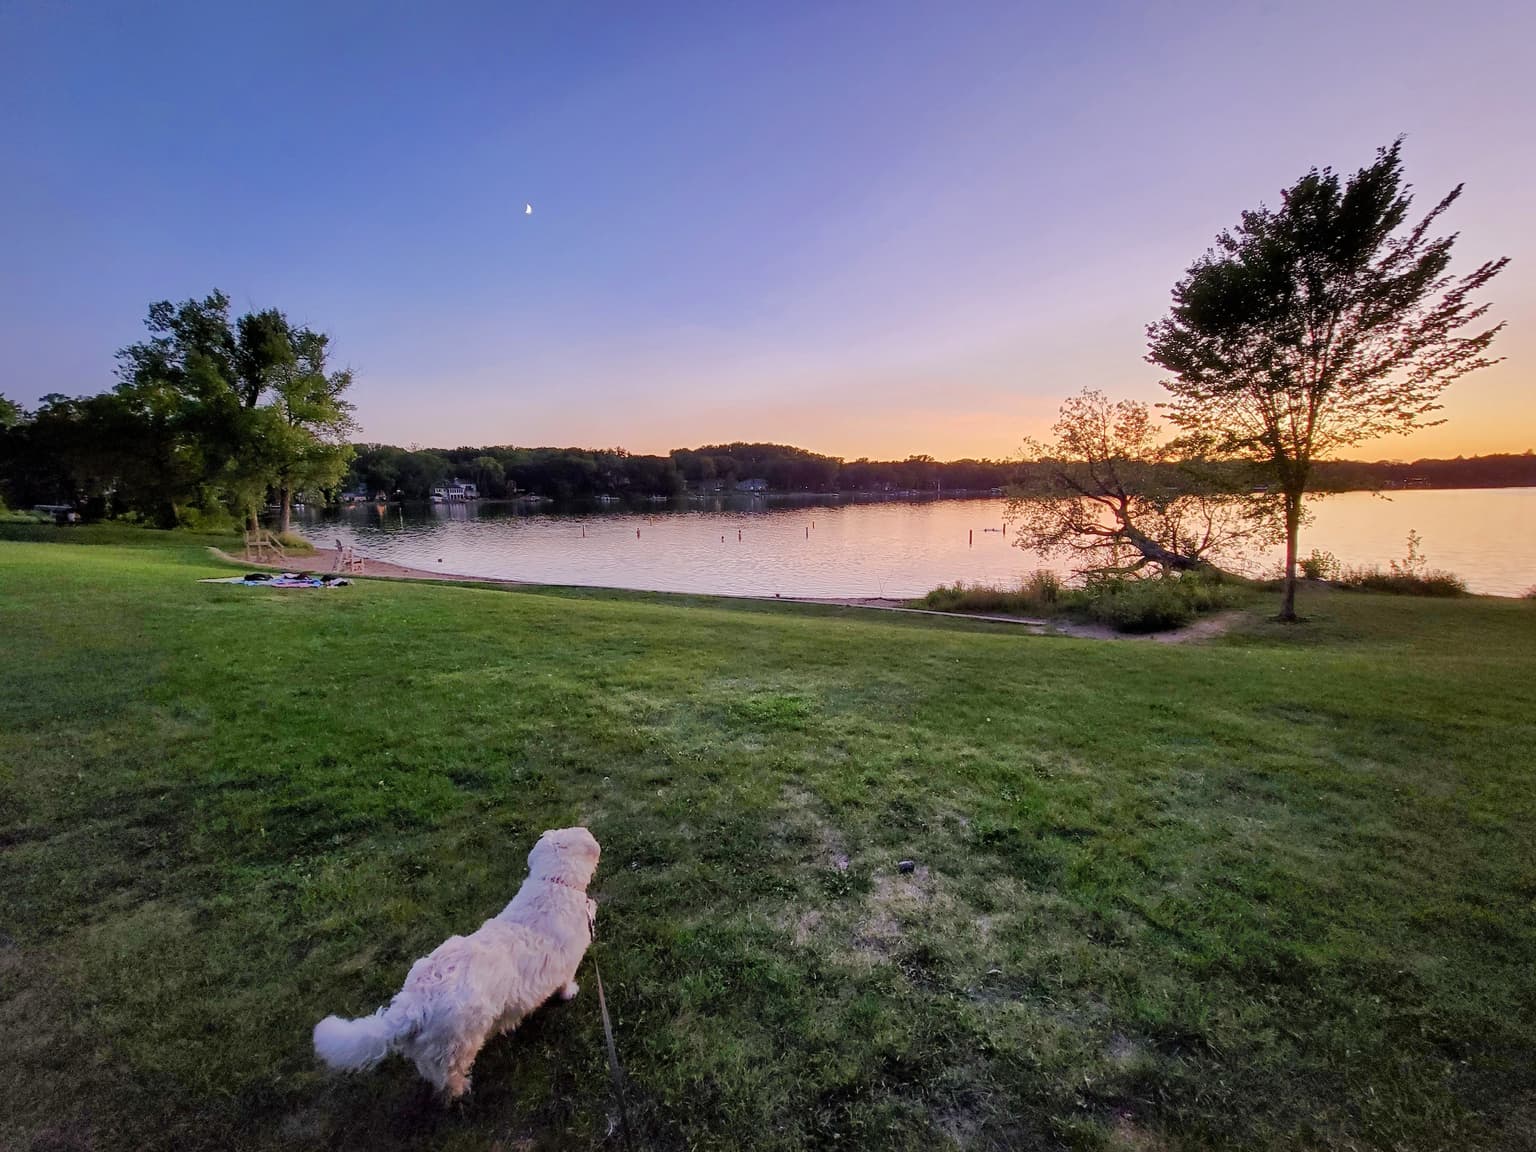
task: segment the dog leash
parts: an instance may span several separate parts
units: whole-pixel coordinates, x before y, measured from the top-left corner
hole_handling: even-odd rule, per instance
[[[633,1145],[627,1113],[623,1083],[623,1074],[618,1060],[614,1035],[599,966],[595,951],[590,951],[598,993],[599,1007],[603,1026],[612,1083],[619,1111],[621,1133],[625,1148],[632,1152]],[[589,924],[590,944],[595,946],[595,916],[589,911]]]

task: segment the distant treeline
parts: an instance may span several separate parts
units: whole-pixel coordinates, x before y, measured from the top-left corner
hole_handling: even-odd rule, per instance
[[[503,498],[530,493],[559,500],[605,495],[672,496],[691,490],[732,490],[744,484],[776,492],[983,492],[1015,483],[1031,465],[1014,461],[963,459],[944,463],[922,455],[900,461],[844,460],[781,444],[734,443],[673,450],[668,456],[633,454],[620,449],[528,448],[505,446],[415,450],[380,444],[357,444],[345,485],[350,490],[408,500],[427,499],[433,488],[456,479],[475,483],[482,497]],[[1336,491],[1417,486],[1448,488],[1536,486],[1536,453],[1527,453],[1411,462],[1330,461],[1318,464],[1316,489]]]
[[[496,499],[532,494],[563,501],[601,496],[672,497],[691,491],[731,491],[741,487],[788,493],[984,493],[1025,479],[1031,463],[970,459],[942,462],[920,455],[898,461],[844,460],[785,445],[741,442],[675,450],[664,456],[575,448],[495,446],[420,450],[368,443],[340,446],[347,462],[338,484],[313,476],[301,483],[311,501],[334,499],[344,490],[392,500],[427,500],[433,488],[459,480],[475,483],[481,496]],[[147,434],[140,424],[98,420],[97,408],[122,408],[119,394],[73,400],[53,396],[34,414],[0,402],[0,506],[73,505],[92,517],[153,508],[168,474],[142,462],[165,437]],[[1315,489],[1329,491],[1410,487],[1465,488],[1536,485],[1536,453],[1400,462],[1329,461],[1318,464]],[[228,497],[215,483],[239,470],[228,461],[246,458],[244,449],[232,445],[220,456],[177,448],[182,469],[188,499],[205,490],[209,506]],[[203,403],[186,408],[196,416],[209,406]]]
[[[1314,465],[1317,480],[1313,488],[1324,491],[1370,490],[1381,488],[1417,487],[1444,488],[1490,488],[1536,486],[1536,452],[1529,450],[1521,454],[1496,454],[1448,459],[1423,459],[1410,462],[1390,462],[1322,461]]]
[[[672,496],[691,490],[732,490],[746,484],[777,492],[850,492],[986,490],[1008,484],[1019,466],[992,460],[935,461],[924,455],[897,462],[843,461],[786,445],[736,443],[672,451],[668,456],[641,455],[615,449],[489,447],[409,450],[383,444],[357,444],[346,485],[351,490],[409,500],[427,498],[433,488],[456,479],[474,483],[483,497],[500,498],[528,494],[567,499],[605,495]]]

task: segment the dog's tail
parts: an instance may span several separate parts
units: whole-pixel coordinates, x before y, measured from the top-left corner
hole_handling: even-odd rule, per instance
[[[390,1010],[384,1009],[374,1015],[353,1019],[329,1016],[314,1026],[313,1041],[316,1052],[324,1063],[336,1070],[359,1070],[372,1067],[385,1058],[395,1047],[397,1042],[411,1026]]]

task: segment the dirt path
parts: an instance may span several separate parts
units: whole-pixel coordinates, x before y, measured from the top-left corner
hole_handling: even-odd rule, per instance
[[[1203,641],[1228,631],[1243,614],[1230,611],[1200,620],[1181,629],[1149,634],[1122,634],[1102,625],[1082,624],[1064,620],[993,614],[950,612],[910,607],[909,601],[883,597],[856,597],[840,598],[735,596],[728,594],[710,594],[722,599],[739,599],[834,606],[1020,626],[1033,635],[1057,635],[1077,638],[1178,644]],[[466,582],[527,587],[538,586],[535,582],[417,569],[365,557],[363,576],[374,578]],[[326,573],[338,570],[339,554],[335,549],[319,549],[281,564],[254,562],[210,546],[209,551],[223,561],[252,569]]]

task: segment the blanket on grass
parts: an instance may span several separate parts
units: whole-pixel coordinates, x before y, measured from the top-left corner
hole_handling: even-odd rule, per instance
[[[232,584],[247,587],[292,588],[329,588],[349,585],[350,581],[344,578],[328,574],[320,575],[309,573],[284,572],[280,573],[251,573],[241,577],[213,578],[202,579],[198,582]]]

